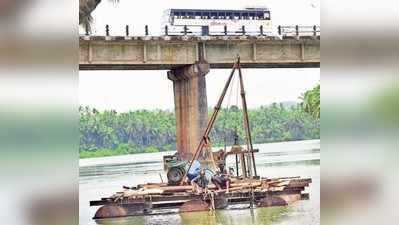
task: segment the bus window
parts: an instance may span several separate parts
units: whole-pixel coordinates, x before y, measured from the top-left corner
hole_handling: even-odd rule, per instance
[[[221,19],[225,19],[225,12],[219,12],[218,14],[218,18]]]
[[[244,12],[246,13],[242,13],[243,20],[244,19],[248,19],[248,13]]]
[[[195,12],[194,15],[195,13],[195,18],[201,18],[202,20],[202,17],[201,12]]]
[[[216,19],[217,17],[217,12],[211,12],[211,17],[212,19]]]
[[[233,13],[231,12],[226,12],[226,17],[229,19],[233,19]]]
[[[180,17],[184,19],[185,19],[187,15],[186,16],[186,12],[180,12]]]
[[[205,19],[210,19],[210,13],[208,12],[203,12],[202,14]]]
[[[264,18],[264,13],[262,12],[257,12],[257,18],[263,20]]]
[[[266,20],[270,20],[270,12],[266,12],[265,11],[264,16]]]
[[[236,20],[237,19],[241,19],[241,14],[238,12],[237,12],[233,13],[233,14]]]
[[[249,13],[249,17],[251,17],[248,19],[254,20],[255,18],[255,13]]]

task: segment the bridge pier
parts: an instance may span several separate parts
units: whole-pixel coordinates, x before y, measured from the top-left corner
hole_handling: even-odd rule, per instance
[[[168,77],[173,83],[176,121],[176,149],[185,160],[190,159],[195,152],[195,150],[206,128],[208,111],[207,107],[206,83],[205,76],[209,71],[209,63],[200,63],[198,62],[194,64],[181,67],[168,71]]]

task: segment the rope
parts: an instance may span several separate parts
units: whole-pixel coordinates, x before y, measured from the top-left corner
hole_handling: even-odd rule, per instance
[[[224,137],[224,150],[226,150],[226,141],[227,137],[226,132],[227,129],[226,128],[227,121],[229,117],[230,112],[231,98],[234,87],[234,86],[236,79],[234,78],[238,77],[234,74],[232,78],[230,89],[227,97],[226,106],[226,113],[223,123],[224,121],[223,127],[224,125],[224,133],[223,131]]]
[[[236,75],[234,74],[231,82],[231,86],[228,88],[230,88],[226,104],[227,109],[230,105],[231,99],[232,94],[235,81]]]
[[[238,107],[239,96],[240,94],[239,95],[240,91],[240,82],[237,82],[237,83],[236,87],[237,85],[236,93],[236,106]]]

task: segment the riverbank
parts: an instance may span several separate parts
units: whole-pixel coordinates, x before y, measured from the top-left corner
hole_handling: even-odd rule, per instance
[[[89,150],[83,150],[79,152],[79,159],[105,157],[114,156],[129,155],[133,154],[150,153],[163,152],[176,151],[174,150],[164,150],[162,151],[155,147],[156,146],[151,146],[147,147],[142,150],[138,151],[137,149],[131,149],[127,146],[121,146],[116,149],[99,149],[93,150],[87,151]],[[282,141],[277,141],[269,142],[269,144],[273,143],[290,142],[302,141],[306,141],[319,140],[317,139],[309,139],[305,140],[298,140],[286,141],[280,140]],[[218,145],[212,147],[217,148],[223,147],[221,146],[216,146]],[[253,143],[256,144],[263,144],[261,143]]]
[[[148,146],[141,150],[139,150],[136,148],[131,148],[127,145],[122,145],[115,149],[109,149],[105,148],[93,150],[83,150],[79,151],[79,158],[83,159],[84,158],[91,158],[106,157],[111,156],[126,155],[133,154],[148,153],[161,152],[159,149],[153,146]],[[168,151],[173,151],[171,150],[170,150]]]

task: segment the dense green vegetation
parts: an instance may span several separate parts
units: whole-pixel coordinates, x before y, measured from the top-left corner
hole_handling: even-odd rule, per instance
[[[319,138],[319,120],[314,118],[309,114],[305,112],[299,104],[294,106],[285,106],[282,104],[273,104],[268,106],[264,106],[254,109],[248,110],[252,137],[254,143],[262,143],[284,141],[302,140]],[[237,132],[240,138],[240,144],[244,143],[245,132],[242,125],[243,124],[242,111],[234,106],[227,110],[222,110],[218,117],[214,128],[211,133],[211,139],[214,145],[224,145],[224,136],[228,145],[232,144],[234,140],[234,133]]]
[[[319,84],[311,90],[306,91],[300,98],[303,100],[302,105],[305,111],[306,112],[310,114],[314,117],[316,118],[320,118],[320,84]]]
[[[93,108],[85,107],[80,107],[80,158],[151,152],[166,151],[175,149],[175,118],[173,112],[166,110],[142,110],[119,113],[112,111],[106,111],[100,112]],[[304,102],[300,104],[288,106],[281,104],[274,104],[249,110],[250,124],[254,143],[260,143],[312,139],[319,138],[319,121],[320,113],[319,86],[303,95]],[[233,143],[233,136],[236,131],[239,134],[241,143],[243,143],[244,131],[242,125],[242,111],[234,105],[228,109],[221,110],[211,134],[211,138],[214,146],[229,145]],[[318,94],[314,94],[318,89]]]
[[[108,111],[100,112],[95,109],[87,107],[80,107],[80,143],[79,147],[80,151],[80,157],[110,156],[111,155],[130,154],[146,152],[154,152],[172,150],[175,148],[175,121],[174,114],[169,111],[156,110],[152,111],[145,110],[133,111],[125,113],[118,113],[115,111]]]

